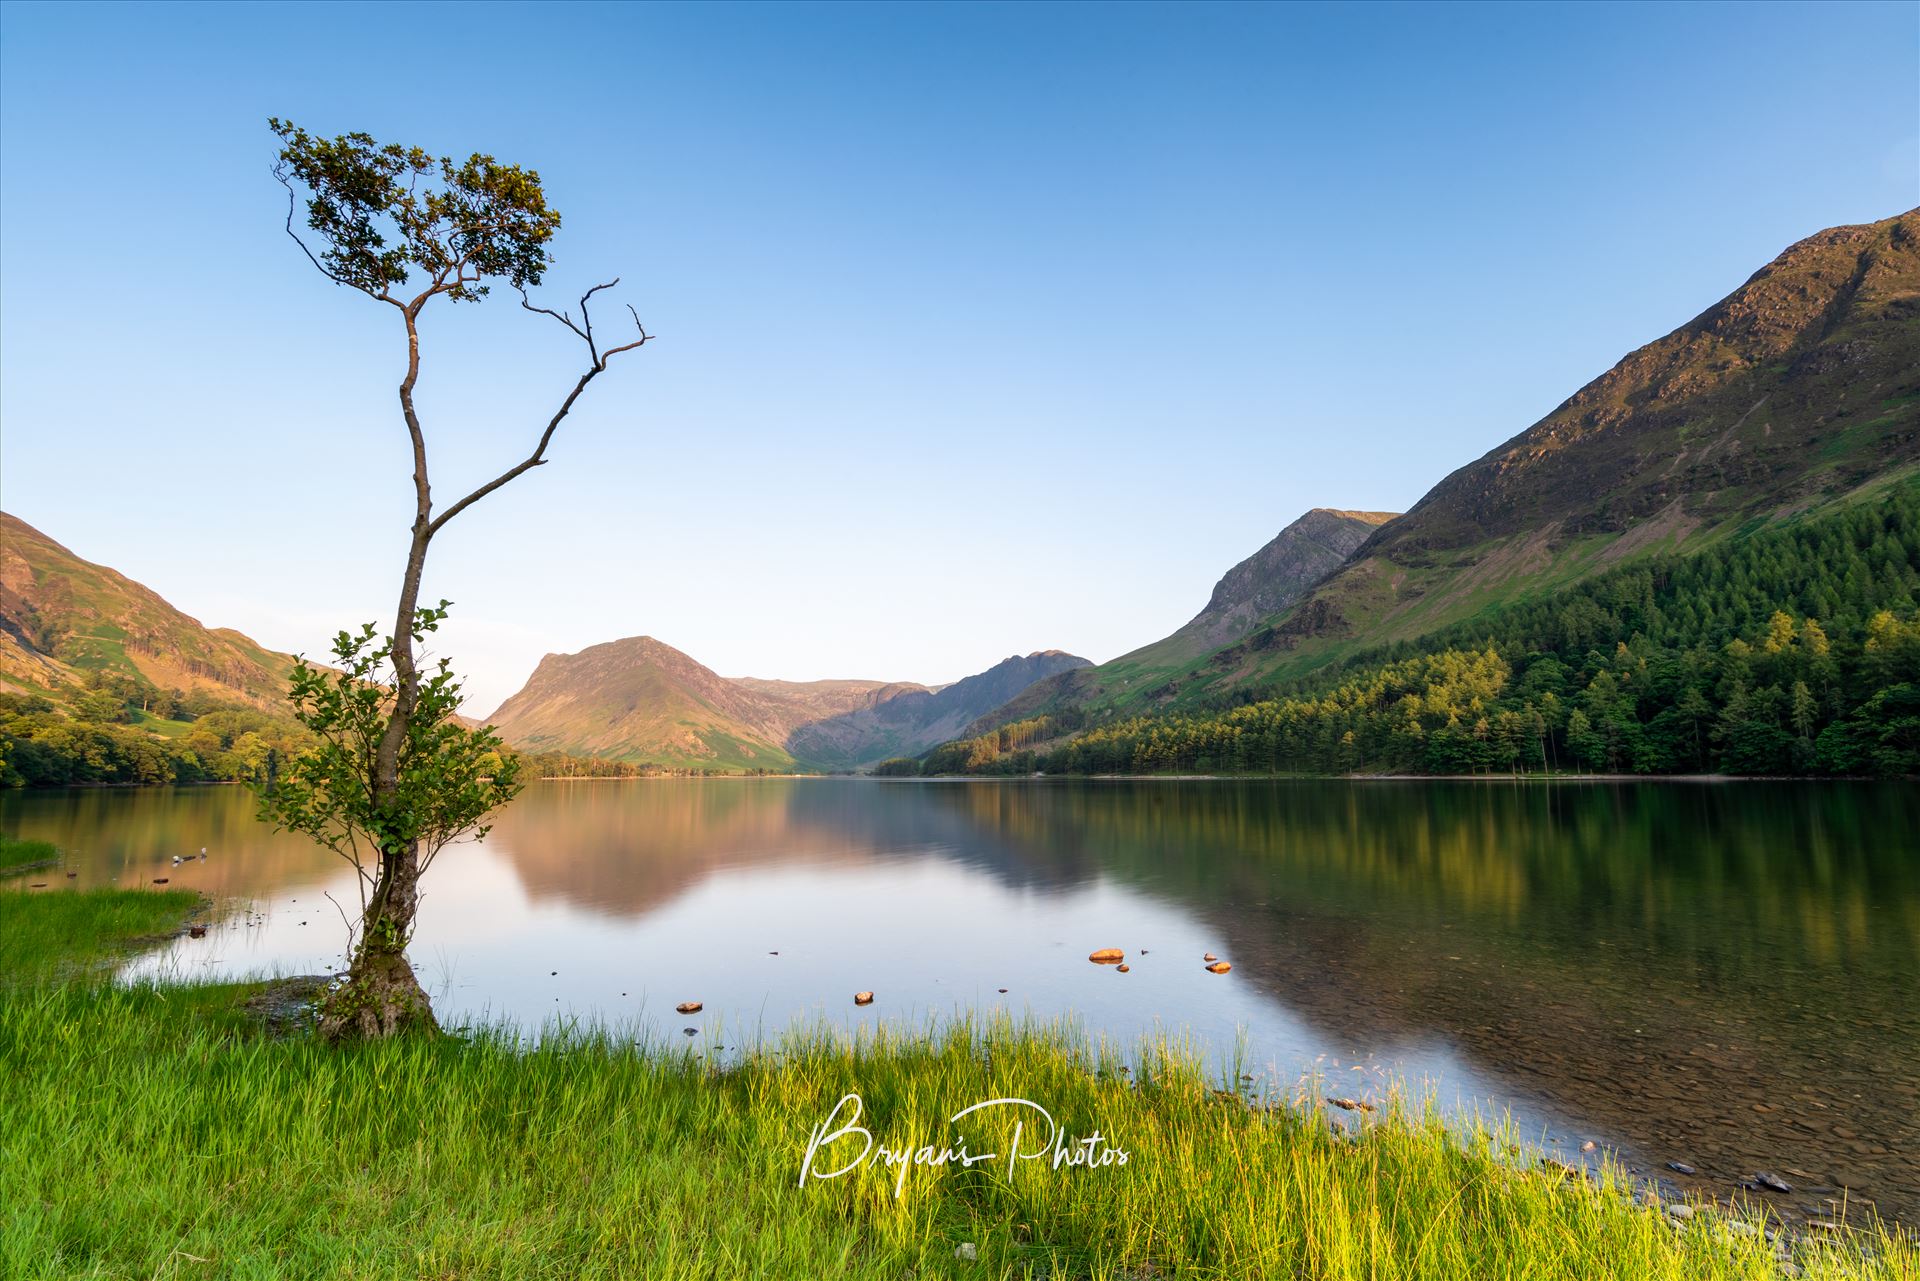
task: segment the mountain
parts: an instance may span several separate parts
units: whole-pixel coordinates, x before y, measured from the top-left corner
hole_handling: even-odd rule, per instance
[[[1197,659],[1245,637],[1334,572],[1381,526],[1397,514],[1314,508],[1284,528],[1267,544],[1226,572],[1215,586],[1207,605],[1176,632],[1097,667],[1075,667],[1031,686],[1004,708],[1005,719],[1013,720],[1158,687]],[[963,733],[981,734],[1003,722],[991,715],[976,718]]]
[[[200,695],[220,703],[241,704],[284,716],[287,675],[293,658],[264,648],[235,630],[208,628],[172,606],[152,590],[107,567],[88,562],[12,514],[0,513],[0,689],[66,702],[80,693],[90,670],[121,676],[141,686]]]
[[[874,764],[889,758],[912,756],[961,735],[975,721],[992,715],[1032,685],[1058,673],[1091,667],[1089,660],[1057,650],[1046,650],[1023,656],[1011,656],[990,669],[937,690],[913,688],[853,710],[799,727],[786,742],[797,758],[828,768],[848,768]]]
[[[1261,549],[1229,570],[1218,582],[1206,607],[1165,641],[1135,652],[1141,656],[1157,650],[1207,652],[1238,640],[1254,630],[1265,616],[1280,612],[1337,569],[1382,525],[1398,513],[1346,511],[1316,507],[1289,525]]]
[[[1671,333],[1629,354],[1538,422],[1442,480],[1404,515],[1380,525],[1337,571],[1298,599],[1271,611],[1239,639],[1198,654],[1172,653],[1172,664],[1143,665],[1139,655],[1166,655],[1167,642],[1029,691],[1009,712],[1024,715],[1073,709],[1093,718],[1236,701],[1370,647],[1416,638],[1515,602],[1537,599],[1623,564],[1658,554],[1688,554],[1823,510],[1874,500],[1920,468],[1920,209],[1875,223],[1831,228],[1793,244],[1738,289]]]
[[[489,718],[509,744],[531,751],[562,751],[685,768],[738,769],[845,768],[932,746],[1050,672],[1087,661],[1053,651],[1005,661],[990,671],[939,689],[894,682],[847,680],[800,682],[721,677],[685,654],[649,636],[603,643],[570,655],[547,654],[524,686]]]

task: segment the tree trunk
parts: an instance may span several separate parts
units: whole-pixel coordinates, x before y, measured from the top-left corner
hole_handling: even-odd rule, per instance
[[[415,975],[405,953],[418,904],[419,853],[417,844],[409,843],[383,855],[380,880],[369,903],[346,983],[330,992],[324,1000],[320,1020],[320,1033],[329,1040],[376,1039],[408,1032],[438,1032],[438,1026],[426,994]]]
[[[384,838],[381,846],[379,879],[367,905],[346,983],[329,994],[322,1007],[320,1030],[328,1039],[379,1038],[411,1031],[438,1032],[430,1003],[406,956],[417,910],[421,868],[418,841]],[[398,393],[413,445],[416,512],[392,636],[391,658],[395,679],[393,708],[375,755],[370,789],[377,813],[389,814],[397,798],[400,756],[418,700],[419,676],[413,653],[413,629],[425,559],[431,537],[431,498],[424,441],[411,396],[418,373],[418,337],[412,313],[406,314],[410,362]]]

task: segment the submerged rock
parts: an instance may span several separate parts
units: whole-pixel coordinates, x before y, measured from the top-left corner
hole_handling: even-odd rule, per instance
[[[1762,1170],[1754,1175],[1752,1181],[1754,1185],[1760,1188],[1782,1194],[1788,1194],[1792,1192],[1792,1186],[1778,1176]]]
[[[1691,1176],[1697,1174],[1696,1168],[1688,1163],[1676,1161],[1667,1162],[1667,1168],[1678,1173]]]

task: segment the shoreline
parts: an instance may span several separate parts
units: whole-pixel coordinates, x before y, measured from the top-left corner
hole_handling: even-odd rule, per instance
[[[79,1272],[155,1273],[182,1250],[234,1272],[415,1274],[423,1240],[459,1275],[689,1275],[680,1240],[726,1239],[739,1254],[735,1273],[895,1278],[902,1275],[1321,1276],[1328,1256],[1364,1256],[1394,1275],[1633,1276],[1658,1281],[1907,1276],[1916,1258],[1912,1230],[1863,1216],[1836,1229],[1798,1224],[1757,1198],[1678,1195],[1606,1154],[1565,1160],[1500,1124],[1461,1132],[1433,1127],[1417,1092],[1340,1099],[1320,1080],[1253,1098],[1161,1046],[1095,1056],[1057,1026],[981,1018],[938,1032],[887,1028],[853,1039],[799,1027],[776,1045],[723,1067],[692,1045],[631,1041],[614,1028],[584,1024],[530,1047],[510,1029],[483,1027],[377,1045],[329,1046],[303,1031],[303,995],[284,980],[238,984],[101,983],[97,964],[204,914],[199,895],[113,889],[20,900],[46,970],[37,981],[10,964],[0,975],[0,1033],[31,1049],[10,1097],[19,1155],[0,1176],[8,1201],[44,1208],[0,1244],[0,1258]],[[957,1116],[995,1099],[1044,1109],[1071,1155],[1093,1135],[1128,1161],[1013,1162],[963,1175],[937,1162],[845,1164],[866,1134],[896,1155],[953,1134]],[[398,1178],[415,1192],[418,1211],[371,1223],[347,1211],[389,1192]],[[820,1140],[849,1096],[867,1101],[857,1129],[815,1162],[807,1131]],[[1005,1140],[1006,1116],[963,1137],[980,1152]],[[310,1124],[311,1082],[331,1080],[326,1124]],[[114,1175],[108,1193],[78,1196],[104,1170]],[[659,1234],[657,1210],[671,1204],[676,1232]],[[1200,1213],[1225,1235],[1187,1231]],[[0,947],[11,962],[28,941],[10,937]]]

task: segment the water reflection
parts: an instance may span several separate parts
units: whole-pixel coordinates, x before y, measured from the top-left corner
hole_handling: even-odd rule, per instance
[[[1497,1100],[1555,1136],[1614,1143],[1645,1164],[1688,1161],[1710,1191],[1766,1168],[1798,1185],[1786,1208],[1825,1211],[1843,1187],[1908,1220],[1920,1212],[1920,1007],[1920,789],[1895,785],[1491,785],[1411,783],[884,783],[821,779],[545,783],[506,810],[486,846],[451,850],[432,876],[415,951],[447,1014],[538,1020],[560,1012],[638,1018],[672,1035],[676,999],[703,999],[699,1030],[721,1044],[807,1016],[851,1023],[993,1005],[1081,1016],[1091,1029],[1127,1039],[1157,1028],[1189,1031],[1221,1050],[1243,1035],[1252,1060],[1289,1081],[1309,1065],[1440,1078],[1445,1092]],[[351,902],[351,879],[331,855],[256,826],[247,797],[231,789],[10,795],[0,802],[0,828],[66,845],[77,883],[170,881],[258,902],[258,912],[145,962],[203,973],[319,970],[337,962],[342,926],[323,892]],[[1134,952],[1129,976],[1086,964],[1086,951],[1111,944]],[[1224,979],[1199,969],[1208,949],[1234,961]],[[849,994],[871,987],[882,1001],[855,1011]],[[169,863],[206,845],[208,862]]]

